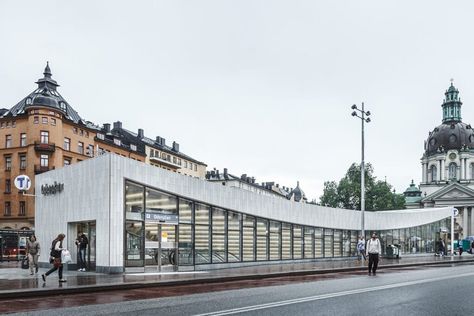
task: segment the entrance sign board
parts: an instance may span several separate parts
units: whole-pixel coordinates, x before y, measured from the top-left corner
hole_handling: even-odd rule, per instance
[[[26,175],[20,175],[15,178],[14,183],[15,186],[18,190],[25,191],[29,190],[31,186],[31,182],[30,178]]]

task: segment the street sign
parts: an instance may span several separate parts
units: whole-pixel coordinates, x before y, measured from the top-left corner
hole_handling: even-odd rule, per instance
[[[18,190],[25,191],[29,190],[31,186],[31,182],[30,178],[26,175],[20,175],[15,178],[14,183],[15,186]]]
[[[456,217],[459,215],[459,210],[457,208],[453,208],[453,216]]]

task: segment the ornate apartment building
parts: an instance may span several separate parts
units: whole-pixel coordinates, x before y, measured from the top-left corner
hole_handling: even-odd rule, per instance
[[[14,179],[19,175],[27,175],[32,181],[32,188],[34,188],[35,175],[75,163],[99,155],[103,152],[110,152],[139,161],[152,164],[187,175],[204,178],[206,165],[179,152],[179,146],[168,147],[160,138],[156,142],[144,137],[142,129],[136,135],[122,128],[122,122],[114,122],[114,128],[110,129],[110,124],[105,124],[101,127],[83,119],[57,91],[58,83],[53,79],[49,64],[46,65],[44,77],[35,82],[38,86],[35,90],[10,109],[0,109],[0,229],[34,229],[35,206],[34,197],[24,194],[15,188]],[[155,161],[155,153],[159,153],[159,163]],[[179,158],[182,165],[173,162]],[[191,163],[192,169],[187,167]]]

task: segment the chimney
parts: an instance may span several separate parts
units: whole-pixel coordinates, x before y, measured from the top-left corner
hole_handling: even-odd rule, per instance
[[[144,139],[144,130],[142,129],[138,129],[138,138],[142,139],[143,137]]]
[[[226,168],[224,168],[224,179],[227,179],[225,180],[229,179],[228,174],[228,169]]]
[[[113,123],[113,128],[116,129],[121,129],[122,127],[122,122],[118,121]]]
[[[248,177],[247,176],[246,174],[242,174],[241,176],[241,180],[246,181],[244,180]]]
[[[254,184],[255,182],[255,178],[253,177],[251,177],[251,183]]]
[[[103,125],[103,129],[105,133],[110,133],[110,129],[111,125],[108,123],[104,123]]]
[[[178,152],[179,152],[179,144],[174,141],[173,140],[173,144],[172,147],[173,151]]]
[[[164,146],[166,145],[166,141],[165,138],[161,138],[161,145]]]
[[[161,145],[161,137],[160,136],[156,136],[156,138],[155,142],[160,145]]]

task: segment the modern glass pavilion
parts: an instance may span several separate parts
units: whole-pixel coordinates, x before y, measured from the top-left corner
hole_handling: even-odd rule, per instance
[[[36,196],[36,230],[40,240],[51,240],[60,232],[65,232],[69,237],[67,241],[69,248],[73,247],[74,237],[80,231],[87,231],[91,241],[88,255],[90,266],[101,272],[144,271],[149,267],[165,270],[198,270],[225,267],[306,260],[317,260],[348,257],[354,255],[360,227],[360,211],[337,209],[279,199],[239,189],[184,176],[115,155],[108,154],[103,156],[39,175],[36,179],[36,192],[41,192],[41,186],[59,184],[63,185],[63,190],[54,194]],[[366,232],[378,231],[383,247],[392,244],[400,245],[402,253],[429,253],[435,251],[435,241],[446,237],[451,223],[452,208],[427,209],[377,212],[366,212]],[[54,220],[59,226],[48,225]]]

